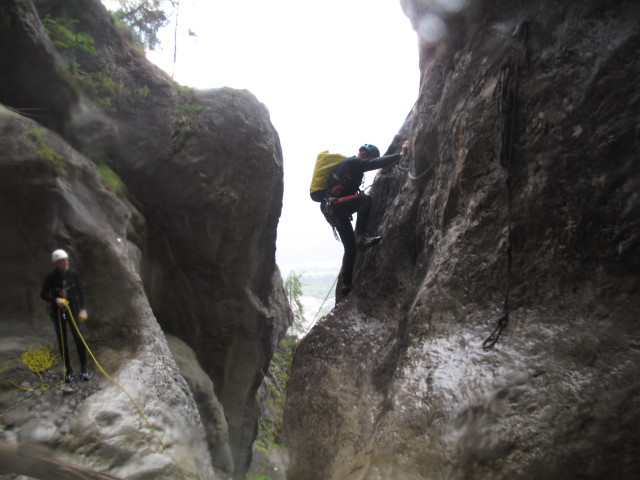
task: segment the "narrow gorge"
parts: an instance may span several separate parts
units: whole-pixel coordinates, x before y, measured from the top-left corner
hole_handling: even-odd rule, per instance
[[[417,100],[400,131],[409,143],[409,157],[380,171],[372,187],[371,229],[384,237],[379,246],[357,254],[353,290],[310,330],[296,348],[287,386],[282,435],[288,450],[287,480],[576,479],[640,479],[640,331],[636,317],[640,309],[640,158],[638,154],[640,131],[640,3],[633,1],[402,0],[398,2],[416,32],[421,78]],[[4,0],[0,6],[0,264],[4,273],[0,291],[0,351],[3,364],[0,403],[0,479],[44,478],[245,480],[251,464],[266,377],[273,354],[294,319],[274,257],[283,192],[283,152],[267,108],[251,92],[224,87],[201,91],[181,86],[146,59],[130,30],[118,23],[98,0]],[[112,381],[95,370],[91,381],[31,391],[36,376],[13,361],[39,341],[56,341],[39,292],[55,248],[64,248],[86,283],[90,316],[86,329],[87,343]],[[54,386],[60,379],[59,368],[45,373],[43,382]]]

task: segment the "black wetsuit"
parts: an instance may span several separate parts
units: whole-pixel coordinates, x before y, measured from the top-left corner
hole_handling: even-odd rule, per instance
[[[41,298],[50,302],[50,313],[57,337],[60,354],[64,359],[66,372],[71,372],[70,357],[68,352],[66,326],[68,322],[75,343],[81,366],[86,368],[86,349],[78,333],[71,323],[67,309],[58,307],[56,298],[66,298],[77,325],[78,325],[78,312],[84,308],[84,294],[79,275],[74,270],[61,271],[56,267],[45,279],[41,292]]]
[[[366,159],[355,157],[350,157],[346,159],[335,168],[330,178],[327,190],[329,194],[328,199],[321,204],[321,209],[327,220],[337,231],[343,244],[344,250],[342,265],[342,280],[344,285],[351,287],[356,251],[356,243],[354,231],[350,219],[353,213],[357,213],[356,227],[355,231],[360,235],[366,232],[371,203],[371,197],[359,191],[365,172],[385,167],[401,159],[401,154],[393,154],[371,159]]]

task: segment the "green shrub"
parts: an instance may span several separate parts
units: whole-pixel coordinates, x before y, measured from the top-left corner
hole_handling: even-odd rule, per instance
[[[29,136],[36,145],[36,155],[38,159],[48,162],[57,172],[61,173],[66,169],[67,164],[63,156],[55,151],[48,145],[46,143],[42,137],[42,133],[37,127],[30,127],[28,131]]]
[[[131,47],[135,50],[144,55],[145,51],[145,47],[140,40],[132,27],[128,25],[118,16],[117,12],[109,12],[114,20],[117,29],[121,35],[127,45]]]
[[[140,97],[141,98],[147,98],[150,92],[150,90],[148,86],[146,85],[141,88],[137,89],[135,92],[136,96]]]
[[[177,112],[179,116],[197,117],[204,108],[202,105],[192,104],[186,104],[179,107]]]
[[[123,81],[114,79],[108,65],[101,71],[87,72],[82,70],[82,67],[74,55],[65,55],[65,64],[69,79],[77,88],[97,101],[101,106],[108,108],[113,105],[113,96],[134,95],[140,98],[147,98],[150,89],[146,86],[134,91],[127,91]],[[60,18],[52,18],[48,16],[43,19],[43,24],[54,45],[59,49],[74,52],[84,52],[96,55],[95,42],[92,37],[84,33],[74,31],[74,26],[80,22],[74,19]],[[120,28],[131,30],[118,19],[117,23]]]
[[[54,19],[47,15],[43,21],[44,27],[55,46],[60,49],[64,49],[80,51],[96,55],[95,42],[91,36],[81,32],[76,33],[72,30],[72,26],[80,22],[76,19],[58,18]]]
[[[179,130],[183,133],[185,133],[198,130],[198,127],[200,115],[204,108],[202,105],[187,103],[182,105],[177,109],[176,116],[176,124]]]
[[[122,80],[115,81],[110,75],[110,70],[107,65],[102,71],[90,73],[82,72],[76,61],[70,61],[67,65],[71,80],[76,86],[79,89],[96,100],[104,107],[112,107],[112,97],[126,95],[127,91]]]
[[[292,334],[286,334],[277,347],[271,359],[268,372],[270,392],[267,403],[267,410],[260,420],[258,426],[258,434],[254,444],[254,449],[268,459],[273,448],[286,448],[282,430],[282,421],[286,395],[286,388],[296,347],[299,340],[297,333],[303,331],[303,321],[304,310],[300,299],[303,293],[302,286],[302,275],[291,272],[284,284],[285,292],[294,316],[294,322]]]
[[[131,27],[139,42],[149,49],[154,50],[160,43],[158,36],[159,30],[168,24],[169,20],[168,14],[162,8],[161,2],[155,1],[144,1],[128,2],[115,12],[111,13],[118,19]],[[169,2],[170,5],[176,7],[173,2]]]
[[[118,176],[107,164],[101,164],[97,166],[103,185],[108,189],[114,193],[120,196],[124,195],[126,191],[126,188],[124,184]]]
[[[173,82],[179,95],[186,101],[190,101],[193,95],[193,89],[187,86],[182,85],[177,82],[174,80]]]
[[[263,454],[267,457],[269,456],[270,445],[272,441],[272,433],[271,431],[273,427],[272,422],[265,420],[260,420],[258,426],[258,434],[256,439],[254,443],[254,448]]]
[[[116,82],[113,78],[109,76],[108,69],[104,69],[106,70],[101,74],[96,75],[96,82],[99,88],[104,91],[110,94],[122,94],[124,91],[124,85],[121,79]]]

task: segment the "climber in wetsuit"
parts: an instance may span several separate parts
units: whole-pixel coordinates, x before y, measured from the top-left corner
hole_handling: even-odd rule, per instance
[[[84,294],[81,281],[78,273],[70,269],[68,255],[64,250],[59,249],[52,252],[52,261],[56,266],[54,270],[47,275],[41,291],[41,298],[50,303],[50,314],[58,341],[59,351],[65,365],[65,382],[69,383],[73,378],[73,371],[71,367],[69,351],[67,344],[67,324],[69,324],[81,365],[81,379],[88,380],[92,377],[86,366],[86,348],[75,328],[70,322],[68,306],[76,322],[82,322],[86,320],[87,314],[84,308]]]
[[[371,197],[360,190],[365,172],[383,168],[396,162],[406,154],[407,142],[404,142],[401,153],[386,155],[381,157],[378,148],[370,144],[366,144],[360,147],[358,155],[347,158],[334,169],[329,180],[327,190],[330,194],[321,204],[321,209],[326,219],[336,230],[342,242],[344,249],[341,272],[342,278],[342,294],[346,295],[352,290],[352,277],[357,248],[367,248],[380,242],[381,236],[369,236],[367,229],[368,218],[371,206]],[[357,213],[355,233],[351,223],[351,217],[353,213]]]

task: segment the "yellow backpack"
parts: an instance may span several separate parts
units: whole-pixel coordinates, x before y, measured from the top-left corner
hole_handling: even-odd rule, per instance
[[[310,188],[310,194],[312,201],[321,202],[325,195],[325,189],[326,189],[332,172],[335,167],[348,157],[340,154],[332,154],[327,150],[318,154],[314,170]]]

